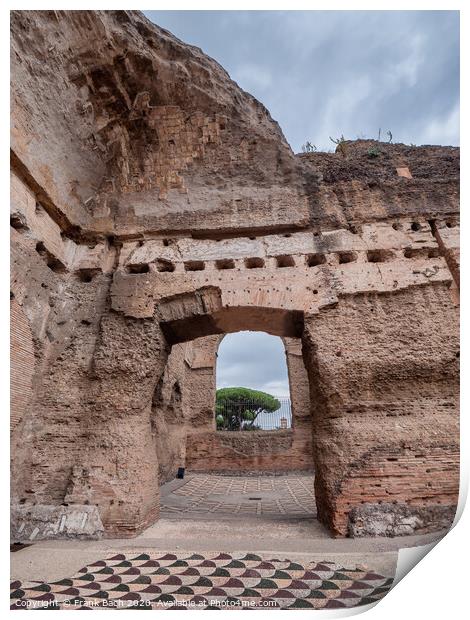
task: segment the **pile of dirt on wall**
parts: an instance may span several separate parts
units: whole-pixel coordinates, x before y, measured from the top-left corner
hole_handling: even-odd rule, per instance
[[[332,184],[341,181],[358,180],[376,182],[397,179],[397,167],[408,167],[414,179],[427,179],[443,182],[452,180],[458,183],[459,173],[460,152],[458,147],[422,146],[418,147],[399,143],[388,143],[375,140],[357,140],[355,141],[345,141],[337,147],[335,153],[320,152],[306,153],[297,155],[301,161],[321,174],[323,183]]]

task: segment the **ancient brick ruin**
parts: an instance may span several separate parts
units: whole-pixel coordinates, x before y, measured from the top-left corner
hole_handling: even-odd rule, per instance
[[[315,490],[320,520],[337,536],[428,532],[451,525],[459,488],[458,363],[458,236],[459,148],[432,146],[416,147],[362,140],[344,143],[337,152],[295,155],[265,107],[237,86],[219,64],[133,11],[20,11],[12,13],[12,138],[11,217],[12,419],[12,506],[14,538],[74,536],[133,536],[159,518],[159,484],[174,477],[178,467],[215,471],[315,469]],[[294,412],[294,427],[276,434],[260,431],[245,440],[214,431],[215,352],[224,333],[256,329],[282,337],[286,347]]]

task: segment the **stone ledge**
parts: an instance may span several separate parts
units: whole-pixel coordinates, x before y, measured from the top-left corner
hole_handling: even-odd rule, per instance
[[[21,542],[41,540],[50,538],[59,539],[97,539],[102,538],[104,528],[96,505],[82,505],[60,506],[37,504],[35,505],[17,505],[12,507],[11,514],[11,539],[15,542]]]
[[[456,505],[450,505],[408,506],[410,505],[383,502],[379,504],[367,503],[352,509],[349,514],[348,535],[352,537],[375,536],[385,536],[389,537],[416,534],[420,534],[443,529],[450,529],[456,512]]]

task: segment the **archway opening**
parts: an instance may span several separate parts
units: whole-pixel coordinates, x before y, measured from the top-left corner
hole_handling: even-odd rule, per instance
[[[176,376],[184,375],[182,386],[182,404],[187,427],[184,455],[185,474],[180,480],[169,479],[161,488],[161,516],[176,522],[180,519],[192,519],[196,527],[203,519],[205,524],[231,521],[234,528],[242,528],[240,518],[253,523],[254,532],[263,523],[282,521],[287,535],[298,536],[305,526],[313,536],[329,537],[317,520],[314,487],[312,428],[308,375],[303,361],[301,339],[295,335],[275,335],[262,331],[244,330],[222,334],[213,334],[174,344],[165,376],[164,387],[168,382],[167,399],[170,395],[169,386]],[[172,427],[176,438],[179,426],[167,424],[165,446],[171,445],[168,439]],[[219,531],[219,524],[214,524],[214,531]]]
[[[271,431],[292,428],[292,416],[289,381],[285,347],[280,337],[261,332],[249,331],[240,331],[225,336],[220,343],[217,354],[216,375],[216,396],[215,407],[216,429],[220,431]]]

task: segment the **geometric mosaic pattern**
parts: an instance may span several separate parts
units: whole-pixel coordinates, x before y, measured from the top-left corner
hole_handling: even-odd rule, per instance
[[[300,563],[286,559],[263,559],[260,555],[241,553],[176,554],[159,552],[151,556],[145,553],[127,556],[120,554],[88,565],[72,577],[49,583],[16,581],[11,584],[11,609],[124,609],[128,608],[151,609],[261,609],[277,608],[288,609],[302,608],[325,609],[353,607],[378,601],[389,591],[393,579],[359,569],[347,569],[328,562]]]
[[[191,513],[213,513],[217,514],[263,516],[271,517],[276,516],[303,517],[308,516],[314,517],[316,513],[314,490],[314,478],[312,474],[306,474],[279,476],[233,476],[190,474],[188,481],[167,495],[162,488],[161,511],[163,515]]]

